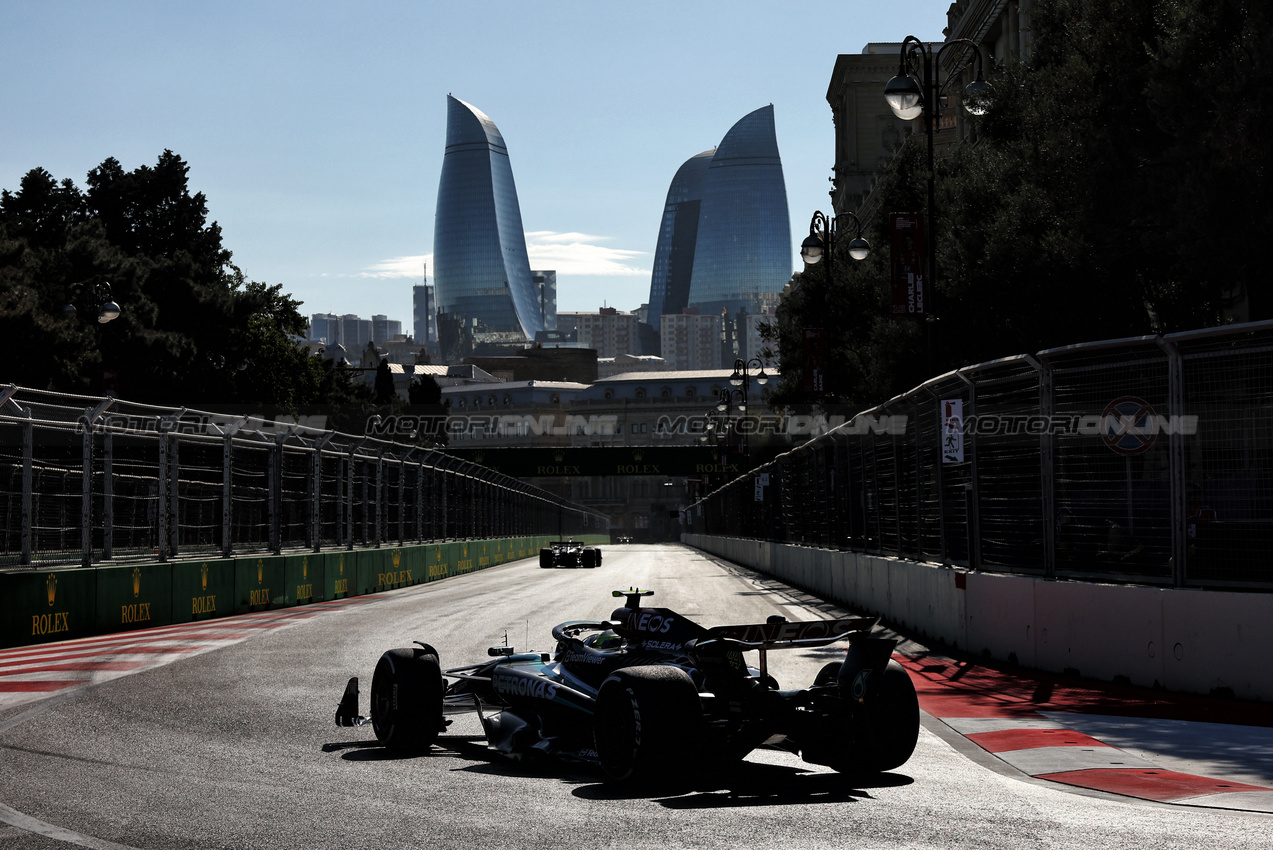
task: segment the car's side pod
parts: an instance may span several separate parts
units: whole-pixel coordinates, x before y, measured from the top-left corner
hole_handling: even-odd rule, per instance
[[[897,639],[854,634],[850,639],[850,647],[838,675],[841,694],[859,703],[867,703],[877,691],[884,672],[898,643]]]

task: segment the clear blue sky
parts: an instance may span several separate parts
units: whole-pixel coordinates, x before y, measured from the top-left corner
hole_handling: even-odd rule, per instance
[[[134,2],[103,0],[0,0],[0,188],[16,189],[23,173],[40,166],[83,187],[86,173],[111,155],[127,169],[154,162],[168,148],[189,162],[191,190],[203,192],[235,261],[250,279],[276,283],[303,302],[302,311],[390,315],[410,329],[410,288],[431,253],[436,193],[443,158],[447,93],[477,106],[496,122],[509,146],[533,268],[557,268],[560,310],[633,309],[648,300],[652,259],[668,183],[684,159],[717,145],[734,121],[772,102],[788,194],[794,259],[814,209],[828,209],[834,130],[825,95],[837,53],[859,53],[867,42],[899,42],[908,34],[940,41],[950,0],[659,2],[567,2],[518,0],[442,2]]]

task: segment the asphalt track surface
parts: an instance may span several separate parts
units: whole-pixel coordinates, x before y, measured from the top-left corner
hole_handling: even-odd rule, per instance
[[[129,644],[69,643],[40,655],[0,653],[0,669],[23,671],[0,697],[0,848],[383,848],[387,847],[864,848],[1267,848],[1273,845],[1273,816],[1215,804],[1194,805],[1200,785],[1167,803],[1034,776],[1029,765],[1013,764],[1012,740],[1058,730],[1075,751],[1110,745],[1098,736],[1129,735],[1129,714],[1087,712],[1088,739],[1075,738],[1074,703],[1103,710],[1132,701],[1115,694],[1071,699],[1049,687],[1047,699],[1030,701],[987,670],[904,644],[909,670],[940,717],[926,713],[915,756],[899,770],[867,779],[849,779],[784,753],[760,750],[734,770],[696,787],[640,793],[616,792],[586,767],[508,762],[485,751],[476,718],[460,717],[429,754],[395,759],[376,745],[369,728],[340,729],[331,720],[348,675],[364,678],[363,712],[372,668],[382,650],[424,639],[439,648],[444,666],[481,662],[488,646],[508,640],[520,649],[551,650],[550,626],[568,619],[603,618],[617,605],[609,591],[634,585],[655,590],[653,602],[707,624],[762,622],[775,612],[794,620],[848,613],[751,572],[679,546],[609,546],[598,570],[542,570],[531,560],[343,604],[291,610],[271,617],[217,621],[220,633],[132,634]],[[770,653],[770,670],[785,688],[806,685],[837,649]],[[1273,785],[1273,766],[1264,767],[1259,727],[1242,727],[1255,737],[1232,744],[1256,755],[1229,761],[1255,791],[1223,790],[1214,796],[1226,801]],[[1152,717],[1164,735],[1197,735],[1208,705],[1190,718]],[[1175,772],[1185,775],[1214,767],[1204,738]],[[54,682],[69,676],[67,664],[82,684],[20,690],[21,682]],[[991,723],[970,731],[956,728],[972,710]],[[94,673],[87,661],[109,649],[110,667]]]

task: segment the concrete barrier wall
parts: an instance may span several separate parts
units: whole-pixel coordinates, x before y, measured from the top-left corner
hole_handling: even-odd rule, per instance
[[[276,609],[374,593],[442,579],[537,555],[551,537],[540,536],[434,543],[408,546],[281,555],[264,555],[123,565],[106,564],[91,568],[0,572],[0,649]],[[591,545],[608,543],[608,535],[585,535],[574,538]]]
[[[1200,694],[1231,694],[1241,699],[1273,702],[1273,594],[1096,584],[967,571],[873,555],[702,535],[684,535],[688,545],[776,577],[788,583],[857,610],[881,615],[887,622],[964,651],[1051,672],[1071,672],[1098,679]]]

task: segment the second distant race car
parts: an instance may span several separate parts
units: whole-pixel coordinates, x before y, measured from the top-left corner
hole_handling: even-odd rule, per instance
[[[540,550],[540,567],[546,569],[562,566],[569,567],[595,568],[601,565],[602,556],[599,547],[586,546],[571,539],[566,541],[551,541],[548,546]]]

